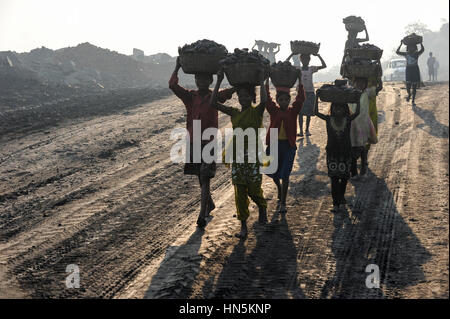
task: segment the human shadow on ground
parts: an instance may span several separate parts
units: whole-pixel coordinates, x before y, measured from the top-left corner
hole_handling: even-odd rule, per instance
[[[298,280],[297,265],[297,250],[293,241],[292,235],[287,222],[285,214],[281,214],[281,220],[275,223],[262,226],[255,222],[253,229],[256,237],[256,243],[254,249],[247,253],[246,241],[240,241],[236,246],[226,262],[214,288],[214,298],[240,298],[244,299],[253,298],[259,299],[264,298],[290,299],[291,298],[297,299],[306,298],[300,287]]]
[[[336,269],[333,277],[328,280],[322,289],[321,298],[395,298],[397,290],[416,285],[426,280],[422,267],[431,258],[431,254],[422,246],[420,241],[398,211],[396,205],[397,193],[391,191],[383,179],[379,178],[369,170],[367,179],[363,180],[351,181],[355,188],[355,196],[351,198],[352,204],[347,205],[352,209],[335,213],[333,220],[334,230],[332,237],[332,251],[336,260]],[[379,275],[380,288],[369,289],[366,285],[367,277],[372,274],[372,270],[366,272],[367,265],[376,265],[379,269]]]
[[[327,176],[327,173],[317,169],[317,165],[320,157],[320,148],[317,144],[313,144],[308,136],[301,139],[298,146],[296,157],[299,166],[299,170],[292,170],[289,188],[289,192],[291,196],[296,196],[301,193],[305,197],[316,199],[328,194],[328,189],[327,182],[324,182],[317,179],[317,176]],[[301,179],[294,177],[304,175]]]
[[[435,115],[432,111],[424,109],[420,107],[417,104],[412,106],[412,110],[425,122],[417,125],[417,127],[421,129],[435,137],[440,138],[449,138],[449,127],[437,121]]]
[[[165,298],[163,299],[182,298],[188,298],[191,294],[194,281],[199,271],[202,258],[198,253],[202,242],[202,238],[204,234],[204,230],[197,228],[186,243],[181,246],[172,246],[167,248],[165,256],[159,267],[157,272],[153,277],[150,285],[147,290],[144,298],[152,299]]]

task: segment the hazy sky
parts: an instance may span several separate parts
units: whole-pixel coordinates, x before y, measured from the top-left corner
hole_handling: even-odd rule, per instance
[[[224,44],[230,52],[236,47],[252,47],[255,39],[281,43],[281,50],[276,59],[285,59],[290,53],[289,40],[301,40],[321,42],[321,53],[329,66],[340,63],[346,38],[346,34],[342,19],[350,14],[364,17],[368,29],[371,43],[385,49],[385,56],[390,54],[393,49],[404,35],[404,28],[407,24],[418,20],[428,25],[431,30],[437,31],[442,23],[441,19],[449,19],[449,0],[379,0],[375,1],[357,0],[334,1],[330,0],[304,1],[293,1],[283,0],[265,1],[231,0],[227,1],[203,0],[174,0],[148,1],[129,0],[125,1],[87,0],[68,1],[64,0],[0,0],[0,51],[10,50],[22,52],[43,46],[53,49],[76,45],[82,42],[87,42],[126,54],[131,54],[134,47],[144,50],[146,55],[161,52],[177,55],[178,46],[205,38]]]

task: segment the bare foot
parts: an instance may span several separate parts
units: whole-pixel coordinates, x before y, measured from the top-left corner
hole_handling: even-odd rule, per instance
[[[197,224],[199,228],[204,228],[206,225],[206,221],[204,217],[199,216],[197,220]]]
[[[211,198],[207,205],[206,217],[209,217],[210,216],[212,211],[216,208],[215,204]]]
[[[246,223],[242,221],[241,230],[238,234],[235,234],[235,237],[240,238],[242,240],[246,239],[248,234],[247,229]]]
[[[259,223],[264,225],[265,224],[266,224],[268,220],[267,219],[267,213],[265,208],[261,208],[263,209],[259,209],[259,217],[258,221]]]

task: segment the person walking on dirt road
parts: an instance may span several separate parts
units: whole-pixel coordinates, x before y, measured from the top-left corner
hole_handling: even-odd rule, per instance
[[[266,139],[266,146],[267,144],[266,154],[270,156],[271,152],[270,147],[270,129],[274,128],[278,128],[278,160],[277,171],[273,174],[268,174],[274,181],[278,191],[278,204],[277,210],[281,213],[286,213],[286,200],[289,184],[289,179],[292,169],[297,149],[296,145],[297,117],[303,106],[305,99],[305,94],[300,73],[299,72],[297,95],[294,102],[289,106],[291,99],[290,92],[290,88],[281,87],[277,87],[276,100],[276,104],[271,97],[269,89],[269,79],[266,80],[267,101],[266,108],[270,116],[270,124]],[[281,178],[282,184],[280,183]]]
[[[321,66],[308,66],[312,57],[308,54],[301,54],[300,58],[302,65],[301,69],[302,79],[306,96],[306,99],[304,104],[299,115],[299,130],[300,128],[299,136],[303,138],[303,117],[306,116],[306,125],[305,132],[306,136],[310,136],[311,134],[309,130],[311,118],[314,114],[314,109],[315,93],[313,81],[313,74],[322,69],[326,68],[327,66],[320,54],[312,54],[319,58],[321,62]]]
[[[362,92],[359,103],[360,109],[359,115],[352,121],[351,126],[350,135],[352,147],[352,153],[351,176],[354,177],[358,176],[357,165],[357,161],[360,156],[361,160],[361,166],[360,175],[363,176],[367,173],[367,169],[368,163],[367,164],[368,151],[367,144],[377,142],[377,138],[374,126],[370,117],[369,110],[370,106],[369,97],[371,95],[376,95],[374,88],[367,88],[368,84],[368,78],[355,78],[352,82],[354,83],[355,87]],[[350,103],[348,105],[351,112],[355,113],[358,106],[356,103]]]
[[[213,74],[195,74],[195,80],[198,90],[188,90],[182,87],[178,83],[178,72],[181,66],[178,56],[175,69],[169,81],[169,87],[174,93],[178,97],[182,100],[186,108],[187,114],[186,126],[189,133],[189,145],[187,148],[190,154],[186,161],[184,168],[184,175],[197,175],[201,189],[201,207],[197,223],[198,226],[202,228],[206,225],[206,217],[216,208],[210,193],[210,179],[215,176],[216,168],[216,162],[205,163],[202,158],[200,163],[194,163],[193,158],[193,130],[194,120],[200,120],[201,128],[201,135],[207,128],[218,128],[218,111],[210,105],[211,90],[209,88],[213,81]],[[219,101],[225,102],[227,100],[232,98],[232,94],[236,91],[233,88],[223,90],[217,94]],[[201,140],[201,151],[205,145],[210,142]]]
[[[400,49],[403,44],[402,40],[396,52],[398,55],[406,57],[407,64],[406,69],[406,86],[408,95],[405,101],[409,102],[412,96],[412,100],[412,104],[415,105],[415,100],[417,89],[420,84],[421,80],[420,71],[418,63],[418,59],[425,49],[422,42],[421,44],[420,42],[421,48],[418,52],[417,45],[413,44],[414,45],[407,45],[407,52],[401,52]],[[412,89],[412,95],[411,94],[411,87]]]
[[[320,113],[318,107],[318,97],[316,97],[315,106],[315,114],[320,118],[326,121],[327,137],[326,154],[326,158],[328,170],[328,175],[331,179],[331,190],[333,201],[333,212],[337,212],[342,207],[346,205],[345,193],[348,180],[350,177],[350,169],[352,158],[352,148],[350,135],[351,125],[352,121],[360,114],[360,103],[358,101],[355,113],[351,114],[347,104],[332,103],[330,109],[329,115]]]
[[[262,175],[260,171],[261,164],[258,155],[258,147],[259,143],[258,129],[262,127],[263,116],[267,100],[266,90],[264,86],[264,71],[260,71],[260,105],[253,107],[251,102],[256,102],[256,87],[252,85],[246,85],[238,86],[236,90],[241,108],[242,109],[226,106],[217,102],[218,90],[224,77],[222,68],[218,73],[218,79],[211,98],[211,105],[231,117],[232,128],[235,132],[238,128],[244,131],[248,129],[253,129],[255,133],[255,140],[250,142],[250,137],[244,140],[243,150],[236,150],[236,135],[233,136],[232,145],[228,145],[224,152],[227,152],[228,147],[232,147],[234,157],[243,155],[243,162],[237,162],[233,157],[232,167],[232,182],[234,186],[237,217],[241,222],[241,231],[235,236],[243,240],[247,237],[247,220],[250,214],[248,207],[249,203],[248,196],[257,204],[259,211],[259,223],[263,224],[267,223],[267,203],[261,187],[262,181]],[[255,155],[254,162],[251,158],[250,153]],[[257,149],[251,149],[248,145],[253,145]]]
[[[433,53],[431,51],[429,54],[429,58],[427,59],[427,63],[429,79],[430,82],[435,80],[435,74],[434,76],[435,67],[434,67],[436,59],[433,57]]]
[[[434,67],[433,65],[434,69],[434,77],[433,81],[437,81],[438,75],[439,63],[437,59],[435,57]]]

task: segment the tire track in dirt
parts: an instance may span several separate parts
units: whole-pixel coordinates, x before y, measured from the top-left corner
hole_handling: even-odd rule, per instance
[[[191,196],[197,189],[197,180],[191,180],[196,186],[186,194],[181,194],[186,203],[179,203],[174,193],[172,197],[170,188],[183,189],[189,182],[179,178],[182,171],[181,165],[173,165],[168,158],[171,143],[168,137],[168,129],[158,130],[158,141],[143,141],[159,149],[159,155],[153,156],[148,160],[138,159],[134,161],[137,166],[132,166],[99,176],[103,179],[94,185],[88,181],[87,186],[97,189],[99,184],[113,184],[117,180],[121,181],[118,185],[95,192],[90,196],[78,199],[73,202],[61,199],[62,203],[53,214],[55,218],[36,224],[22,236],[17,236],[5,246],[0,246],[3,258],[13,267],[19,281],[32,290],[36,287],[41,287],[31,296],[65,296],[62,277],[66,276],[64,260],[69,260],[75,256],[82,256],[77,261],[84,263],[84,269],[88,269],[85,274],[85,282],[91,289],[79,293],[80,296],[109,296],[131,279],[141,266],[157,256],[184,228],[195,223],[196,217],[193,213],[198,207],[198,196]],[[101,265],[113,277],[109,280],[101,280],[96,272],[96,263]],[[228,178],[217,178],[212,185],[212,189],[219,189],[224,182],[228,182]],[[165,214],[158,220],[143,221],[152,214],[156,217],[164,209],[171,214]],[[176,222],[181,222],[171,232],[170,236],[164,235],[165,230]],[[129,259],[124,264],[112,266],[119,257]],[[88,254],[96,249],[102,251],[97,259]],[[125,242],[122,234],[129,232],[130,227],[134,229]],[[223,125],[227,119],[222,117],[219,122]],[[161,138],[167,140],[165,144],[161,144]],[[122,154],[124,158],[134,154]],[[167,200],[172,201],[166,207]],[[138,247],[132,247],[141,241]],[[168,197],[166,202],[160,200]],[[153,183],[159,180],[163,183]],[[47,292],[53,290],[53,295]]]

